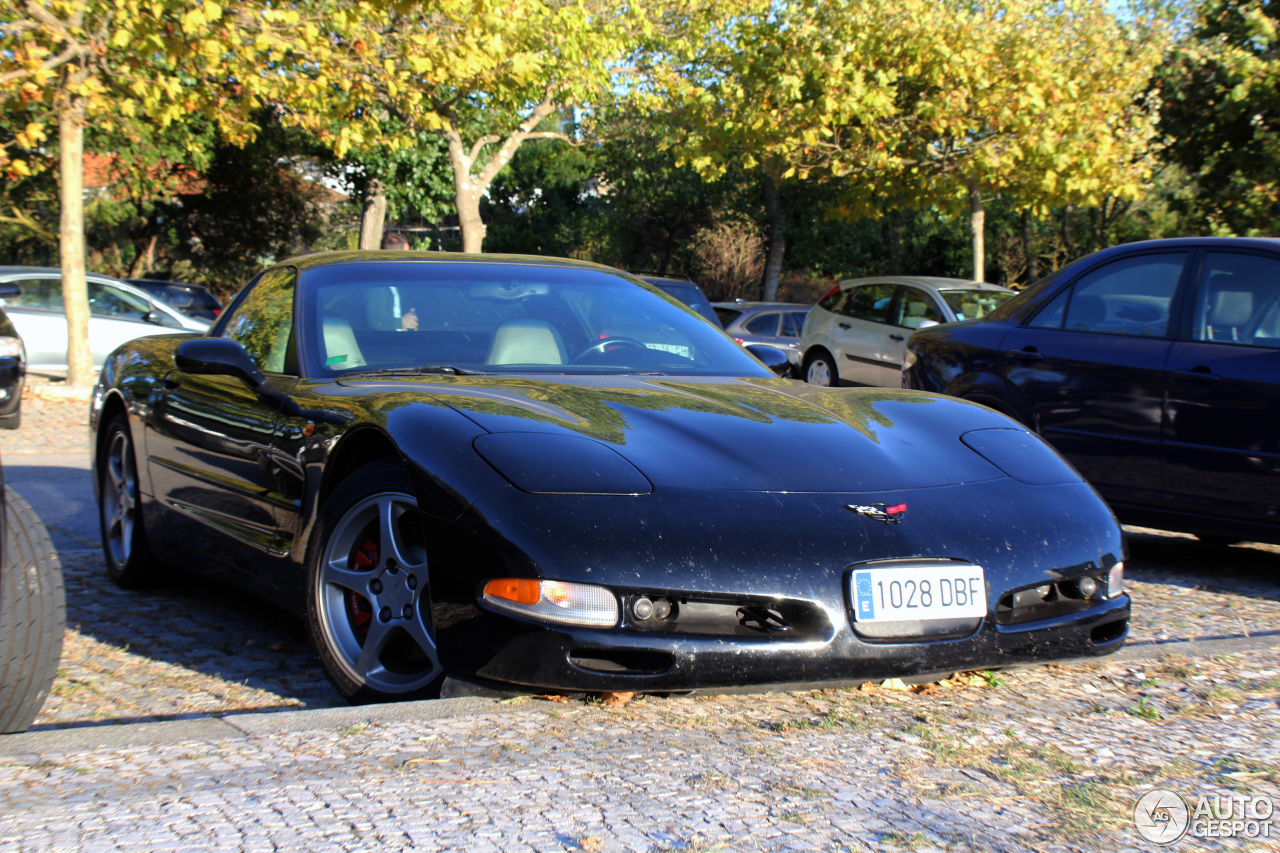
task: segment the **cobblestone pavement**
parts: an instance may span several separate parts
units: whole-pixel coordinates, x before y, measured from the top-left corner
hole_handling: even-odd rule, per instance
[[[1129,574],[1136,608],[1130,649],[1150,649],[1144,660],[1110,660],[967,675],[906,691],[878,687],[721,697],[641,697],[619,708],[580,699],[523,698],[485,702],[479,714],[405,722],[372,722],[329,731],[295,729],[238,738],[0,757],[0,850],[408,849],[646,851],[687,850],[1146,850],[1131,824],[1135,796],[1159,786],[1190,795],[1239,793],[1280,799],[1280,660],[1274,647],[1213,656],[1166,653],[1184,639],[1280,638],[1280,549],[1267,546],[1212,547],[1186,537],[1132,529]],[[341,705],[321,675],[298,619],[230,589],[189,580],[149,593],[123,592],[108,583],[96,550],[64,551],[69,613],[63,665],[36,729],[79,727]],[[34,428],[28,448],[67,448],[83,404],[51,403],[25,409],[22,433]],[[1172,849],[1280,849],[1277,839],[1242,842],[1185,839]]]

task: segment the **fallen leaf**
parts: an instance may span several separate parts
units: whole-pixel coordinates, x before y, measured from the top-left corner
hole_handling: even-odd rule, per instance
[[[635,692],[624,692],[606,691],[601,694],[602,701],[604,705],[612,707],[623,706],[630,702],[635,696]]]

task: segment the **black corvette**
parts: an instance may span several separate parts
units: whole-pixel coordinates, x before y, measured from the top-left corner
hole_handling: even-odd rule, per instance
[[[604,267],[552,259],[398,252],[320,254],[276,265],[250,283],[207,334],[134,340],[107,359],[92,405],[96,483],[108,571],[123,586],[154,582],[170,564],[225,577],[304,612],[321,662],[340,693],[357,702],[482,688],[669,691],[749,685],[840,682],[1104,654],[1119,648],[1129,627],[1121,532],[1104,503],[1052,449],[1012,420],[977,405],[935,395],[893,390],[824,389],[780,379],[723,333],[659,290]]]

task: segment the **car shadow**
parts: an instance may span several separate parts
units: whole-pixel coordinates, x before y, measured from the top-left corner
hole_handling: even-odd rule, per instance
[[[214,715],[342,706],[346,704],[327,681],[312,650],[301,617],[221,582],[170,566],[159,586],[144,590],[121,590],[108,577],[100,551],[79,548],[60,550],[65,586],[68,630],[57,679],[33,730],[76,726],[184,719]]]
[[[1280,601],[1280,546],[1260,543],[1245,543],[1229,546],[1206,543],[1188,535],[1140,528],[1125,528],[1125,535],[1129,550],[1125,576],[1133,580],[1276,601]]]

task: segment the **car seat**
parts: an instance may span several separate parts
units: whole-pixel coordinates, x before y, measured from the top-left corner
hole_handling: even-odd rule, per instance
[[[366,366],[367,362],[363,357],[350,323],[342,317],[326,316],[323,321],[324,362],[326,367],[333,369],[340,370]]]
[[[532,318],[523,318],[506,321],[496,331],[486,363],[491,365],[510,364],[564,364],[566,355],[565,348],[559,335],[551,325],[545,321]]]

